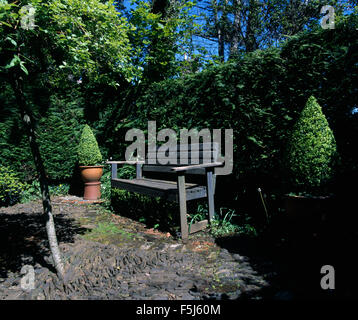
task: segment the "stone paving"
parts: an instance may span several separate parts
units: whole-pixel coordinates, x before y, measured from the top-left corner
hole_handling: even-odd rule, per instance
[[[292,292],[279,285],[277,275],[284,272],[272,261],[256,247],[250,255],[246,252],[228,251],[223,244],[212,238],[208,232],[200,232],[192,236],[186,244],[169,234],[146,228],[143,223],[110,213],[97,204],[80,203],[73,198],[55,197],[52,201],[58,239],[66,269],[66,282],[59,281],[52,265],[42,213],[42,206],[40,201],[33,202],[0,209],[0,299],[42,300],[47,299],[86,299],[167,300],[196,300],[209,299],[222,300],[251,299],[292,299]],[[35,271],[35,289],[25,292],[21,287],[21,268],[25,265],[32,265]],[[287,279],[293,277],[288,274]]]
[[[176,300],[219,299],[260,298],[259,292],[269,284],[264,275],[254,270],[247,258],[238,254],[231,254],[225,249],[218,246],[208,233],[202,232],[192,237],[186,245],[179,239],[174,238],[169,234],[146,228],[144,224],[106,212],[102,212],[99,205],[80,203],[74,199],[55,197],[52,202],[59,243],[66,269],[66,280],[65,284],[57,278],[52,265],[45,231],[43,225],[42,209],[40,201],[0,209],[1,248],[0,255],[0,299],[162,299]],[[23,265],[33,265],[35,270],[35,289],[28,292],[21,289],[21,277],[20,270]],[[101,225],[113,228],[107,232],[97,232],[97,227]]]

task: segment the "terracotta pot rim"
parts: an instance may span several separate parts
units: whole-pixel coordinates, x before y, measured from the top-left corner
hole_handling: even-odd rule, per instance
[[[99,185],[102,183],[99,181],[92,181],[90,182],[84,182],[85,186],[92,186]]]
[[[102,168],[105,166],[103,165],[99,165],[95,166],[79,166],[79,168]]]

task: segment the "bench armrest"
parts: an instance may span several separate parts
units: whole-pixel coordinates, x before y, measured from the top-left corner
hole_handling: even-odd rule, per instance
[[[146,162],[142,161],[107,161],[106,164],[143,164]]]
[[[142,178],[142,165],[146,162],[142,161],[107,161],[106,164],[110,164],[112,169],[111,170],[111,179],[117,179],[117,164],[123,164],[136,165],[136,178]]]
[[[178,167],[173,168],[172,171],[177,172],[181,172],[195,169],[206,168],[219,167],[223,165],[225,163],[223,162],[213,162],[215,163],[198,164],[186,166]]]

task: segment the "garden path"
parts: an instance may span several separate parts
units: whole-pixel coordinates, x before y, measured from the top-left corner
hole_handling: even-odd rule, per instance
[[[230,246],[225,245],[225,240],[217,241],[206,232],[200,232],[191,236],[187,245],[169,234],[146,228],[144,224],[112,213],[103,209],[100,205],[81,202],[76,198],[53,197],[53,208],[58,238],[67,272],[65,284],[58,279],[52,266],[43,220],[41,201],[35,201],[0,209],[0,299],[141,299],[189,300],[210,299],[258,299],[267,298],[290,299],[291,293],[282,289],[277,283],[277,266],[264,255],[265,248],[242,245],[242,252],[230,250]],[[25,265],[32,265],[35,271],[35,289],[28,292],[21,289],[21,268]],[[240,248],[239,241],[234,242]]]

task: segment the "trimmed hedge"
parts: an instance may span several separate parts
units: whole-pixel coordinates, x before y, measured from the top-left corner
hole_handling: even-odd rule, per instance
[[[282,115],[292,113],[286,108],[280,109],[280,113],[273,113],[278,104],[283,104],[282,98],[278,98],[276,92],[283,76],[282,61],[276,48],[264,51],[257,51],[238,61],[211,68],[200,73],[174,80],[169,80],[155,84],[145,91],[137,101],[137,107],[128,120],[121,125],[123,128],[134,127],[146,130],[148,120],[157,120],[157,131],[163,128],[171,128],[177,131],[182,128],[234,129],[235,156],[234,161],[236,168],[235,173],[237,177],[248,172],[248,167],[256,171],[265,170],[271,165],[268,160],[278,153],[278,148],[271,142],[281,139],[281,132],[286,124]],[[282,128],[276,129],[275,123],[280,124]],[[277,81],[272,82],[274,76]]]
[[[355,182],[352,178],[358,170],[358,157],[355,151],[358,147],[358,115],[352,113],[358,100],[358,92],[355,85],[358,81],[358,31],[358,17],[351,16],[340,22],[336,22],[336,30],[325,30],[319,27],[315,30],[304,32],[297,36],[293,37],[278,49],[259,50],[218,66],[177,79],[171,79],[153,84],[148,88],[137,89],[118,110],[128,110],[116,119],[115,126],[110,121],[114,134],[110,138],[117,142],[108,146],[108,156],[117,159],[124,159],[125,146],[131,144],[124,141],[125,134],[129,128],[138,128],[146,131],[148,120],[157,120],[157,132],[163,128],[170,128],[177,131],[182,128],[234,129],[234,170],[232,175],[220,177],[217,181],[216,208],[223,206],[234,208],[242,214],[248,214],[254,218],[254,223],[266,224],[262,205],[257,190],[259,186],[266,195],[272,214],[282,205],[281,196],[295,189],[295,184],[285,173],[285,150],[292,127],[297,121],[309,97],[314,94],[322,107],[322,111],[334,133],[343,168],[339,168],[341,177],[347,177],[344,181],[332,185],[340,190],[348,190]],[[226,188],[230,184],[230,191]]]
[[[82,126],[80,122],[81,110],[72,105],[68,105],[61,108],[55,107],[50,108],[46,117],[42,117],[38,123],[37,133],[40,150],[43,156],[44,163],[47,174],[52,180],[63,180],[71,178],[75,166],[77,161],[77,148]],[[56,103],[62,104],[61,100]]]
[[[314,194],[322,194],[322,188],[326,186],[332,179],[334,175],[335,163],[337,156],[336,142],[332,131],[316,99],[312,95],[308,100],[298,120],[294,126],[287,147],[286,167],[296,191]]]
[[[291,128],[298,118],[308,98],[313,94],[320,102],[324,113],[335,135],[340,153],[347,169],[357,170],[358,159],[353,150],[357,149],[358,117],[351,112],[355,108],[358,95],[355,83],[358,83],[358,34],[355,30],[358,26],[358,17],[351,16],[336,24],[336,30],[325,30],[319,27],[315,30],[293,37],[278,49],[259,50],[227,63],[177,79],[172,79],[154,84],[139,94],[134,107],[130,108],[126,118],[117,122],[117,135],[123,137],[128,128],[146,129],[148,120],[157,120],[157,131],[165,127],[177,130],[184,128],[234,129],[234,174],[240,186],[256,183],[256,187],[277,187],[281,185],[284,175],[282,171],[284,150]]]
[[[96,139],[90,127],[86,124],[83,129],[77,151],[78,153],[78,160],[79,164],[85,166],[89,166],[100,165],[102,161],[102,156]]]
[[[77,148],[82,126],[83,112],[81,108],[77,106],[77,100],[71,102],[69,98],[59,98],[54,96],[50,98],[51,105],[46,111],[42,113],[34,109],[36,119],[40,119],[36,122],[36,134],[45,168],[49,179],[62,181],[71,178],[77,158]],[[14,106],[14,102],[10,101],[6,101],[6,97],[0,94],[1,111],[3,116],[0,122],[0,141],[1,151],[0,164],[6,165],[18,174],[19,178],[24,181],[33,181],[36,177],[36,172],[34,163],[27,136],[23,129],[23,125],[18,112]]]
[[[252,200],[246,208],[263,210],[257,198],[257,187],[271,191],[283,184],[284,173],[282,173],[284,148],[293,125],[298,118],[308,98],[314,94],[322,107],[322,111],[334,133],[339,151],[346,171],[358,171],[358,158],[355,151],[358,147],[358,115],[351,112],[357,106],[358,60],[358,17],[351,16],[336,24],[336,30],[324,30],[320,28],[293,37],[280,48],[254,52],[224,64],[178,79],[172,79],[154,84],[148,88],[138,86],[132,91],[105,91],[106,87],[95,87],[79,94],[74,89],[72,93],[64,93],[62,98],[53,98],[51,111],[46,104],[37,114],[38,124],[37,130],[46,169],[51,179],[68,178],[72,174],[76,153],[73,147],[77,145],[83,123],[89,123],[94,130],[101,146],[101,152],[107,158],[124,159],[125,146],[124,135],[129,128],[146,129],[148,120],[157,120],[158,131],[164,127],[176,129],[187,128],[234,128],[234,175],[217,180],[233,184],[232,193],[226,192],[225,205],[229,206],[227,200],[239,195],[239,203],[252,189]],[[32,180],[35,175],[32,158],[20,119],[12,110],[13,106],[12,95],[1,85],[0,97],[2,116],[0,123],[0,141],[1,151],[0,164],[8,165],[26,180]],[[54,112],[59,115],[48,122]],[[66,130],[56,130],[66,126]]]

